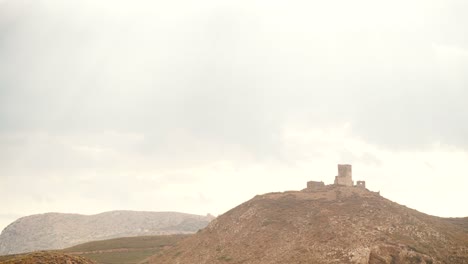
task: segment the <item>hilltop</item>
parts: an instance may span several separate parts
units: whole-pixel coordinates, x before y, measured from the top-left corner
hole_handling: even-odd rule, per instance
[[[182,241],[176,246],[164,251],[150,259],[148,263],[200,263],[361,263],[365,264],[390,263],[394,264],[403,263],[468,263],[468,232],[466,228],[468,218],[446,219],[425,214],[390,201],[362,187],[338,185],[334,184],[313,189],[259,195],[220,216],[214,220],[204,229]]]
[[[114,211],[93,215],[88,215],[53,213],[49,213],[24,217],[17,220],[4,229],[0,236],[0,255],[13,254],[41,250],[60,249],[86,242],[91,241],[122,237],[175,234],[188,234],[193,233],[200,229],[205,227],[213,218],[212,216],[204,216],[172,212],[148,212],[126,211]]]

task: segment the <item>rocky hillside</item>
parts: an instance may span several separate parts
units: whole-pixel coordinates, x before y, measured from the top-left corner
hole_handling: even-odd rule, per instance
[[[313,192],[303,191],[265,194],[254,198],[220,216],[210,223],[208,227],[184,240],[177,245],[151,258],[150,263],[288,263],[356,263],[369,264],[390,263],[394,264],[405,263],[445,263],[449,264],[468,263],[468,231],[465,229],[467,218],[447,219],[427,215],[390,201],[373,192],[357,187],[328,186]]]
[[[37,263],[44,264],[95,264],[95,262],[82,257],[69,255],[60,253],[46,252],[36,252],[34,253],[28,254],[15,256],[8,260],[0,261],[0,264],[39,264]]]
[[[4,229],[0,236],[0,255],[13,254],[38,250],[59,249],[90,241],[121,237],[170,234],[193,233],[204,227],[214,218],[210,216],[203,216],[172,212],[146,212],[124,211],[113,211],[90,216],[73,214],[49,213],[24,217],[17,220]]]

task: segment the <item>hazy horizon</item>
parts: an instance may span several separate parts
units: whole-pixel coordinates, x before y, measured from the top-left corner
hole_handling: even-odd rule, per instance
[[[174,211],[206,215],[218,215],[260,193],[304,189],[307,181],[316,180],[332,183],[339,163],[353,164],[353,181],[365,180],[369,190],[378,191],[386,198],[428,214],[446,217],[467,217],[468,179],[462,174],[468,161],[468,15],[468,2],[459,0],[402,1],[378,2],[368,0],[315,2],[305,1],[213,1],[119,1],[0,0],[0,191],[6,199],[0,201],[0,230],[20,216],[49,212],[92,214],[114,210]]]

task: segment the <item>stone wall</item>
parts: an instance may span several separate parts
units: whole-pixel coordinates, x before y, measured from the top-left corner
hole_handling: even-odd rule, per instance
[[[323,181],[317,182],[319,181],[311,181],[307,182],[307,189],[310,190],[316,190],[324,187],[325,185]]]

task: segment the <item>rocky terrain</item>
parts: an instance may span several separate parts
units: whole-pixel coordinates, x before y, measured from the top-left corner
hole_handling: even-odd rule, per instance
[[[96,264],[96,262],[87,259],[79,256],[74,256],[60,253],[48,252],[36,252],[34,253],[26,254],[17,256],[5,261],[0,261],[1,264]]]
[[[90,241],[121,237],[149,235],[178,234],[184,234],[193,233],[200,229],[205,227],[213,218],[212,216],[203,216],[172,212],[146,212],[124,211],[114,211],[93,215],[84,215],[72,214],[50,213],[29,216],[18,219],[3,230],[0,236],[0,255],[13,254],[38,250],[59,249]]]
[[[207,227],[176,245],[150,258],[149,263],[301,263],[351,263],[374,264],[424,263],[429,264],[445,263],[449,264],[468,263],[468,241],[467,218],[447,219],[431,216],[395,203],[363,188],[340,186],[327,186],[315,191],[296,191],[280,193],[273,193],[257,196],[213,220]]]

